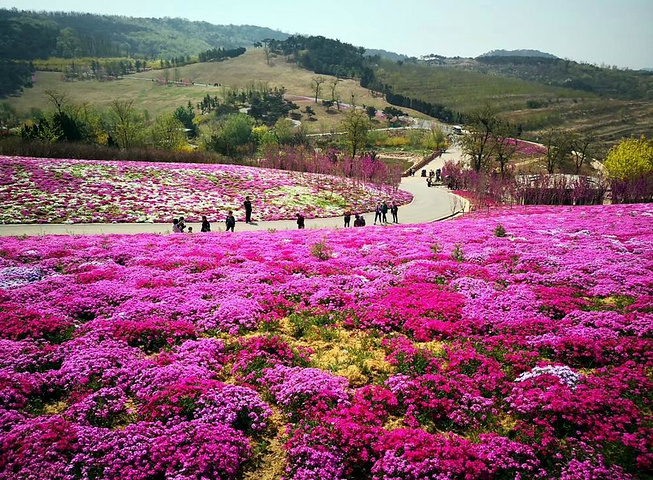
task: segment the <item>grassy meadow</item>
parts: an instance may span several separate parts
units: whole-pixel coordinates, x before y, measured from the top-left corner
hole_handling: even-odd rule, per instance
[[[525,108],[527,100],[546,102],[571,102],[594,97],[592,94],[529,82],[519,79],[487,74],[455,68],[405,64],[401,66],[390,62],[384,62],[377,71],[377,77],[381,83],[393,85],[393,91],[407,96],[446,106],[453,110],[464,112],[475,108],[480,104],[490,101],[500,112]]]
[[[254,49],[239,57],[221,62],[198,63],[176,68],[167,69],[170,80],[177,78],[193,81],[194,85],[183,86],[163,85],[156,80],[165,79],[166,69],[154,70],[126,76],[122,79],[110,81],[63,81],[61,73],[40,71],[36,73],[33,87],[25,90],[22,95],[5,100],[21,114],[28,115],[32,109],[46,110],[51,108],[45,92],[49,89],[64,93],[75,103],[87,103],[99,109],[106,109],[114,99],[133,100],[137,110],[146,110],[151,118],[166,112],[170,112],[189,101],[195,105],[206,95],[222,97],[226,88],[243,88],[264,84],[270,87],[284,87],[289,94],[308,97],[315,97],[310,85],[315,74],[286,61],[281,57],[272,58],[268,67],[262,50]],[[307,100],[292,100],[304,110],[306,106],[311,106],[316,113],[314,121],[307,121],[306,115],[302,114],[302,122],[310,133],[327,133],[338,128],[345,110],[338,111],[334,106],[329,113],[321,103]],[[343,103],[351,103],[352,97],[356,105],[369,105],[382,109],[389,105],[384,99],[372,96],[370,91],[360,86],[356,80],[346,79],[337,84],[337,94]],[[332,94],[329,85],[335,77],[320,75],[325,79],[319,98],[330,99]],[[421,118],[427,118],[423,114],[407,109],[402,109],[411,115]],[[378,127],[387,126],[381,122]]]

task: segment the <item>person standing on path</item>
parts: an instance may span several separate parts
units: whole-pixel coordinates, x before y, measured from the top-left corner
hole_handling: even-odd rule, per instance
[[[211,230],[209,221],[208,221],[206,216],[202,216],[201,232],[210,232]]]
[[[297,221],[298,229],[304,229],[305,227],[305,220],[304,216],[300,213],[297,213]]]
[[[179,227],[179,220],[176,218],[173,219],[173,223],[172,232],[175,233],[181,233],[181,231]]]
[[[180,216],[178,222],[178,227],[180,231],[181,232],[183,233],[186,227],[185,220],[183,216]]]
[[[233,211],[229,210],[225,221],[226,227],[226,231],[232,230],[230,231],[234,232],[235,222],[235,218],[233,215]]]
[[[251,223],[251,219],[252,207],[250,199],[250,197],[246,195],[244,204],[246,216],[246,223]]]
[[[393,223],[398,223],[398,207],[394,201],[393,201],[391,206],[390,209],[393,219]]]
[[[387,219],[388,206],[385,200],[384,200],[381,206],[382,216],[382,220],[384,224],[388,224]]]
[[[380,223],[381,222],[382,216],[381,204],[379,203],[377,203],[375,210],[375,214],[374,225],[378,224],[377,223],[377,219]]]
[[[351,211],[347,210],[344,215],[344,226],[345,228],[350,227],[351,215]]]

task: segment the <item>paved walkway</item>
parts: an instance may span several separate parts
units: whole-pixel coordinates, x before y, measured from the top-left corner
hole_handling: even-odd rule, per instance
[[[399,207],[398,216],[400,224],[427,223],[448,218],[458,213],[469,210],[468,202],[460,197],[451,193],[444,187],[428,187],[425,178],[419,177],[419,171],[415,176],[402,178],[400,188],[413,194],[414,198],[410,204]],[[86,224],[22,224],[0,225],[0,236],[73,235],[160,233],[171,233],[171,223],[117,223],[111,224],[101,223],[93,224]],[[248,224],[241,222],[236,223],[235,231],[276,230],[297,229],[296,220],[282,220],[280,221],[264,221]],[[343,216],[330,218],[306,219],[306,228],[310,229],[344,227]],[[441,168],[448,159],[459,161],[461,153],[459,147],[453,147],[447,152],[424,167],[426,170]],[[212,231],[225,231],[224,219],[217,222],[213,218]],[[368,212],[364,214],[367,227],[374,224],[374,212]],[[200,233],[200,223],[187,223],[196,233]],[[254,206],[252,219],[256,220],[256,204]],[[387,213],[388,221],[392,218],[390,212]]]

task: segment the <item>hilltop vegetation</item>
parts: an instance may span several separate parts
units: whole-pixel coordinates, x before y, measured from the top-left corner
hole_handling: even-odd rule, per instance
[[[10,58],[16,60],[44,59],[53,56],[66,58],[85,57],[108,57],[161,58],[165,59],[198,55],[200,52],[215,48],[234,48],[248,46],[267,38],[284,39],[287,35],[273,29],[247,25],[216,25],[176,18],[139,18],[67,12],[34,12],[0,9],[0,58]]]
[[[643,72],[601,67],[594,65],[555,58],[511,56],[483,56],[477,58],[478,63],[468,68],[485,73],[517,78],[542,84],[562,87],[572,90],[579,90],[613,98],[637,100],[653,100],[653,74]]]
[[[510,50],[499,49],[495,50],[492,50],[481,55],[477,58],[490,57],[528,57],[532,58],[536,57],[543,58],[556,59],[559,58],[549,53],[543,52],[538,50],[528,49]]]

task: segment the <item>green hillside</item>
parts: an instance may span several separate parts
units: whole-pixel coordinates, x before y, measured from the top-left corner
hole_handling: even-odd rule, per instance
[[[503,116],[521,126],[525,138],[539,140],[543,130],[553,126],[558,126],[569,130],[595,133],[603,153],[622,137],[646,135],[650,139],[653,135],[653,102],[649,98],[630,100],[631,92],[636,98],[635,90],[622,86],[623,98],[535,82],[500,74],[490,69],[481,70],[470,67],[449,67],[387,62],[379,62],[375,71],[377,81],[385,86],[387,99],[402,106],[410,105],[419,109],[419,102],[426,102],[429,108],[442,106],[443,110],[453,112],[453,120],[464,122],[465,113],[488,103]],[[597,74],[596,80],[602,82],[606,90],[618,88],[618,83]],[[555,66],[547,71],[550,79],[555,73]],[[622,72],[626,78],[637,78],[630,72]],[[576,71],[585,68],[576,63]],[[456,118],[457,113],[463,116]]]
[[[391,92],[445,106],[454,111],[463,112],[476,108],[480,104],[490,101],[501,111],[507,111],[525,108],[528,101],[547,103],[594,97],[589,93],[544,85],[519,79],[487,74],[459,68],[435,67],[417,64],[401,64],[385,61],[380,61],[375,71],[377,80],[380,84],[388,86]]]
[[[289,36],[273,29],[247,25],[215,25],[205,22],[197,22],[176,18],[139,18],[67,12],[35,12],[0,9],[0,59],[26,60],[43,59],[53,56],[66,58],[89,57],[173,58],[191,56],[212,48],[232,48],[251,45],[266,38],[283,39]]]
[[[230,88],[241,89],[263,84],[270,88],[283,87],[290,94],[305,98],[293,98],[293,102],[302,107],[311,106],[316,112],[315,121],[308,121],[305,114],[302,119],[309,132],[321,133],[337,130],[346,110],[339,111],[334,107],[327,111],[321,103],[315,104],[312,99],[314,92],[311,87],[311,81],[316,74],[286,61],[285,57],[273,57],[268,66],[263,50],[259,48],[247,51],[244,55],[221,62],[197,63],[173,69],[151,70],[112,81],[64,81],[62,74],[57,72],[37,72],[33,87],[24,90],[20,96],[9,97],[5,101],[25,119],[33,112],[51,108],[46,92],[53,90],[65,95],[69,100],[77,104],[86,104],[100,110],[108,108],[113,100],[133,100],[136,108],[141,111],[147,110],[149,117],[153,118],[163,113],[169,113],[190,101],[194,106],[206,95],[222,97],[225,91]],[[349,103],[353,99],[357,105],[368,105],[382,109],[390,105],[381,97],[375,96],[353,79],[343,79],[338,82],[336,92],[341,101]],[[325,81],[320,97],[329,99],[331,95],[330,85],[336,77],[322,75]],[[161,81],[167,74],[171,80],[177,77],[186,81],[184,86],[166,85]],[[413,116],[424,117],[420,112],[404,109]]]
[[[614,68],[601,67],[594,65],[555,58],[511,56],[485,56],[479,57],[464,68],[484,73],[521,79],[546,85],[557,86],[572,90],[579,90],[611,98],[617,98],[629,100],[653,100],[653,74],[645,72]]]

